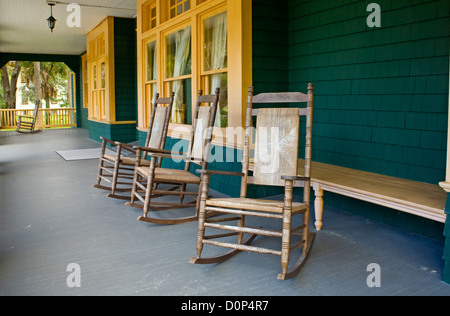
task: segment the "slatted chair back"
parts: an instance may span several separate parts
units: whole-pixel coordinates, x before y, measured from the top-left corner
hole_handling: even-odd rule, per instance
[[[220,89],[216,88],[215,94],[209,95],[204,95],[202,90],[199,91],[193,121],[193,123],[189,147],[187,154],[194,161],[199,161],[206,169],[206,164],[209,156],[211,143],[214,129],[214,125],[219,99]],[[185,170],[189,170],[190,162],[187,162]]]
[[[264,93],[253,96],[253,88],[249,89],[245,138],[243,169],[243,175],[241,197],[245,197],[247,192],[247,183],[252,183],[259,185],[284,186],[284,181],[280,176],[298,176],[298,159],[299,154],[301,122],[300,117],[306,117],[305,132],[305,164],[304,177],[311,177],[311,153],[313,98],[313,87],[310,83],[307,94],[298,92],[276,93]],[[253,176],[249,177],[250,147],[254,147]],[[253,104],[269,104],[274,106],[269,108],[254,109]],[[306,104],[306,107],[281,107],[285,105],[293,104]],[[256,128],[253,130],[253,117],[256,117]],[[255,145],[252,144],[254,131]]]
[[[36,124],[37,120],[37,117],[39,112],[40,100],[37,100],[35,104],[35,107],[33,115],[33,119],[34,125]],[[32,128],[34,129],[35,126]]]
[[[164,149],[166,138],[174,101],[174,92],[172,92],[170,97],[164,98],[160,97],[159,93],[156,93],[154,100],[152,104],[152,112],[148,129],[146,141],[144,146],[157,149]],[[145,152],[143,158],[146,159],[148,152]]]
[[[254,164],[254,184],[263,185],[271,185],[284,186],[284,182],[281,178],[282,175],[293,176],[297,175],[297,160],[299,148],[299,121],[298,109],[274,108],[272,109],[259,109],[257,117]]]

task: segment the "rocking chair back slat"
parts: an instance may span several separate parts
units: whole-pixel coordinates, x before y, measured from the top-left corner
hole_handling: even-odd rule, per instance
[[[168,128],[169,123],[170,121],[175,94],[173,91],[170,96],[171,97],[161,98],[159,94],[160,93],[156,93],[152,106],[152,112],[148,129],[145,145],[147,147],[159,149],[164,149]],[[143,159],[147,159],[148,154],[146,151],[143,156]]]
[[[284,181],[280,176],[297,176],[297,160],[291,157],[298,157],[299,145],[299,128],[300,122],[298,114],[298,109],[280,108],[273,108],[271,109],[260,109],[257,119],[256,134],[254,169],[254,184],[263,185],[284,186]]]
[[[253,102],[256,103],[303,103],[308,101],[309,99],[308,95],[300,92],[291,92],[289,93],[262,93],[254,96],[253,98]]]
[[[162,148],[159,146],[164,145],[167,132],[167,128],[170,121],[174,99],[174,93],[172,92],[170,97],[164,98],[159,97],[159,93],[156,94],[153,102],[152,107],[153,107],[148,129],[147,138],[145,144],[145,146],[153,148]],[[151,146],[151,144],[155,144],[155,146]]]
[[[198,116],[194,132],[194,139],[192,147],[192,151],[190,154],[190,156],[197,160],[202,160],[203,156],[204,140],[204,134],[208,126],[208,123],[210,119],[211,108],[206,106],[201,106],[199,110]]]
[[[156,110],[155,116],[155,120],[151,133],[151,137],[148,143],[148,147],[153,148],[160,148],[163,140],[163,135],[165,128],[164,129],[165,121],[166,116],[167,118],[168,111],[168,107],[158,107]]]
[[[216,89],[215,95],[202,95],[202,90],[199,91],[199,95],[197,100],[192,129],[191,140],[189,145],[188,156],[192,157],[194,160],[202,162],[202,167],[206,165],[208,158],[214,128],[214,124],[219,98],[220,89]],[[188,170],[190,163],[188,162],[185,170]]]

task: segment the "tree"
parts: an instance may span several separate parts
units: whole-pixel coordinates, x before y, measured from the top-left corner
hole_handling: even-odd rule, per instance
[[[34,75],[34,79],[35,87],[41,87],[40,65],[40,62],[35,62],[33,63]],[[42,98],[42,90],[40,89],[35,90],[35,99],[37,100],[41,100]]]
[[[45,104],[42,108],[50,108],[50,102],[56,100],[58,91],[62,91],[64,94],[67,90],[69,69],[63,62],[22,62],[23,67],[22,71],[23,75],[26,79],[27,87],[34,90],[35,100],[45,100]]]
[[[42,82],[41,84],[42,88],[42,96],[46,103],[46,108],[50,108],[50,103],[51,99],[55,99],[57,90],[56,91],[57,86],[64,82],[67,86],[67,81],[69,69],[64,63],[58,62],[41,62],[40,66]]]
[[[11,68],[14,67],[12,71],[11,79],[8,72],[8,64],[4,65],[1,70],[2,73],[1,76],[3,88],[5,104],[5,109],[15,109],[16,103],[17,80],[20,74],[21,68],[21,62],[9,62]]]

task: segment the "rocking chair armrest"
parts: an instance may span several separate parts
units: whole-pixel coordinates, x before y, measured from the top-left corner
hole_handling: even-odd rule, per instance
[[[203,160],[194,157],[182,155],[184,153],[181,153],[169,151],[163,150],[165,151],[157,152],[149,152],[149,156],[153,158],[153,157],[158,158],[169,158],[192,162],[197,163],[201,163],[202,161]]]
[[[113,142],[118,146],[122,146],[123,148],[127,148],[133,150],[133,147],[135,146],[124,143],[116,141],[117,142]]]
[[[102,141],[103,142],[109,143],[113,145],[115,145],[116,142],[106,138],[102,136],[100,136],[100,138]]]
[[[296,176],[281,176],[282,181],[283,180],[300,181],[310,181],[311,179],[310,177]]]
[[[171,152],[172,151],[161,149],[148,147],[142,146],[133,146],[133,149],[136,150],[140,149],[139,150],[147,152],[151,155],[152,153],[163,154],[170,154]]]
[[[209,170],[199,169],[195,171],[200,174],[217,175],[226,175],[243,177],[245,173],[237,172],[222,171],[216,170]]]
[[[136,150],[135,150],[133,145],[128,145],[130,144],[123,143],[116,141],[115,140],[114,145],[116,145],[118,148],[123,149],[124,149],[131,153],[136,154]]]

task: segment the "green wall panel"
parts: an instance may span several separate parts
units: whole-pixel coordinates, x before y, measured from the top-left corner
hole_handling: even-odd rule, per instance
[[[288,69],[289,63],[288,31],[289,21],[286,14],[288,10],[288,1],[282,1],[253,0],[252,4],[253,16],[252,22],[253,36],[253,84],[255,89],[255,93],[264,92],[287,91],[288,87],[289,75]]]
[[[136,43],[135,19],[118,18],[114,18],[114,52],[115,74],[115,99],[116,121],[137,121],[137,66]]]
[[[446,143],[447,137],[449,71],[449,2],[445,0],[424,1],[404,1],[388,0],[380,1],[382,24],[380,28],[369,28],[365,22],[370,12],[366,12],[368,1],[314,1],[290,0],[289,8],[289,91],[302,91],[308,82],[315,83],[315,105],[313,159],[322,162],[436,184],[445,179]]]
[[[94,140],[100,142],[100,136],[104,137],[114,141],[125,143],[130,143],[136,141],[137,137],[136,132],[136,124],[123,124],[113,125],[105,123],[90,121],[88,123],[89,137]]]

